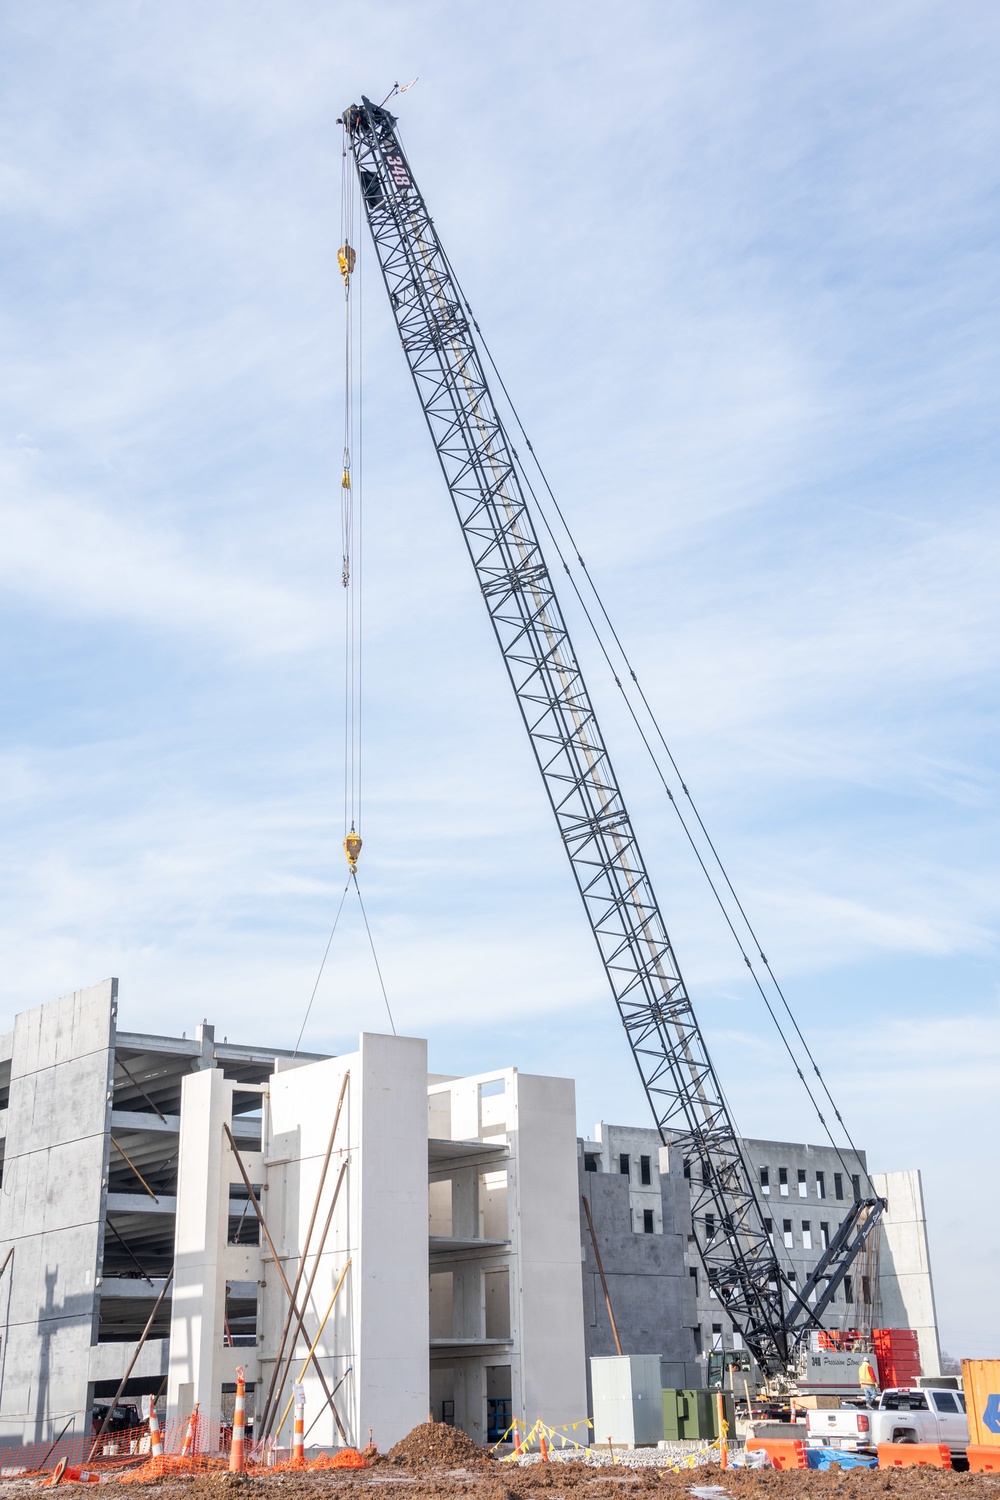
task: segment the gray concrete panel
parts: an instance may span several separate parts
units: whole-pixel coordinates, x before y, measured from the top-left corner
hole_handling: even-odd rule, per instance
[[[0,1239],[15,1247],[6,1288],[6,1324],[0,1360],[0,1438],[40,1442],[54,1436],[71,1414],[77,1431],[83,1431],[87,1420],[89,1350],[95,1328],[107,1161],[117,984],[108,981],[17,1016],[13,1033],[4,1190],[0,1198]]]

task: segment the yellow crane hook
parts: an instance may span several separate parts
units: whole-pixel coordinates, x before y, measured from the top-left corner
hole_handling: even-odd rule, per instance
[[[349,278],[354,269],[356,261],[356,252],[347,242],[337,251],[338,266],[345,283],[345,290],[349,283]]]
[[[352,875],[356,874],[358,858],[362,847],[362,838],[356,833],[352,823],[351,830],[343,842],[343,847],[349,866]]]

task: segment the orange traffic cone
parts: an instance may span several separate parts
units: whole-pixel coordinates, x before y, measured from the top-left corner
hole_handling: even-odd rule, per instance
[[[190,1458],[193,1450],[200,1403],[196,1402],[189,1418],[183,1442],[181,1455],[182,1459]]]
[[[149,1424],[150,1452],[152,1457],[163,1457],[163,1447],[162,1436],[155,1407],[155,1398],[151,1396],[149,1400]]]
[[[242,1472],[245,1468],[245,1370],[239,1366],[236,1371],[236,1394],[229,1466],[230,1472]]]
[[[304,1467],[304,1397],[300,1396],[295,1401],[291,1462],[293,1467]]]

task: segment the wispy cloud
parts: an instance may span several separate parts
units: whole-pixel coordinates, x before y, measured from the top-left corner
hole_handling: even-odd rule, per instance
[[[996,396],[997,17],[920,3],[839,6],[835,17],[777,6],[683,13],[641,0],[627,18],[595,4],[477,10],[446,0],[422,6],[180,2],[166,10],[60,3],[3,17],[2,75],[0,505],[4,995],[7,1012],[118,971],[126,1023],[157,1025],[164,1011],[285,1042],[298,1025],[342,886],[338,564],[340,107],[420,73],[399,109],[413,162],[468,293],[772,960],[838,1071],[864,1143],[880,1166],[925,1165],[943,1309],[964,1338],[958,1289],[969,1261],[946,1162],[927,1123],[979,1096],[994,1066],[992,1041],[963,1054],[957,1035],[991,1033],[998,910]],[[367,725],[364,883],[398,1025],[429,1034],[442,1066],[479,1066],[484,1056],[577,1076],[586,1114],[633,1119],[644,1108],[430,450],[364,243]],[[747,1132],[809,1130],[773,1076],[743,973],[581,625],[581,650],[676,943]],[[345,1046],[357,1025],[382,1025],[382,1000],[355,912],[339,937],[309,1031],[316,1045]],[[970,1148],[970,1171],[992,1171],[987,1133]]]

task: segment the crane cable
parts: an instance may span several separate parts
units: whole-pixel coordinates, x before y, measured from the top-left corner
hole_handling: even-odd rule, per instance
[[[363,359],[361,269],[353,244],[355,219],[355,180],[348,165],[346,141],[342,150],[341,211],[342,242],[336,258],[344,286],[345,311],[343,448],[341,486],[341,584],[344,591],[344,848],[349,871],[297,1039],[293,1056],[298,1053],[351,883],[356,892],[391,1030],[397,1034],[379,959],[357,877],[357,863],[361,848],[362,767],[363,549],[362,463],[363,449]],[[351,298],[352,280],[357,266],[358,299]],[[355,348],[357,349],[358,399],[354,399]],[[354,308],[357,300],[358,339],[354,339]]]
[[[355,197],[345,149],[342,155],[341,209],[342,243],[336,258],[344,286],[344,395],[341,494],[341,582],[344,593],[344,802],[345,853],[354,866],[357,858],[348,851],[347,839],[355,835],[360,818],[360,647],[361,643],[360,594],[357,578],[361,568],[355,554],[356,531],[359,549],[361,538],[362,496],[360,450],[356,475],[352,470],[356,428],[354,390],[354,300],[351,295],[356,256],[352,241],[354,235]]]
[[[324,950],[317,975],[309,1000],[292,1055],[297,1056],[313,1005],[343,908],[350,882],[350,876],[341,896],[331,931]]]
[[[672,768],[724,882],[815,1075],[852,1152],[871,1186],[871,1177],[787,999],[697,807],[599,591],[585,563],[571,529],[537,455],[453,266],[442,248],[442,253],[485,355],[493,371],[586,582]],[[588,607],[534,487],[515,448],[511,448],[522,479],[555,550],[647,752],[740,953],[824,1131],[848,1175],[852,1175],[775,1010],[767,996],[752,961],[728,911],[723,896],[709,870],[625,686],[613,662],[599,625]]]

